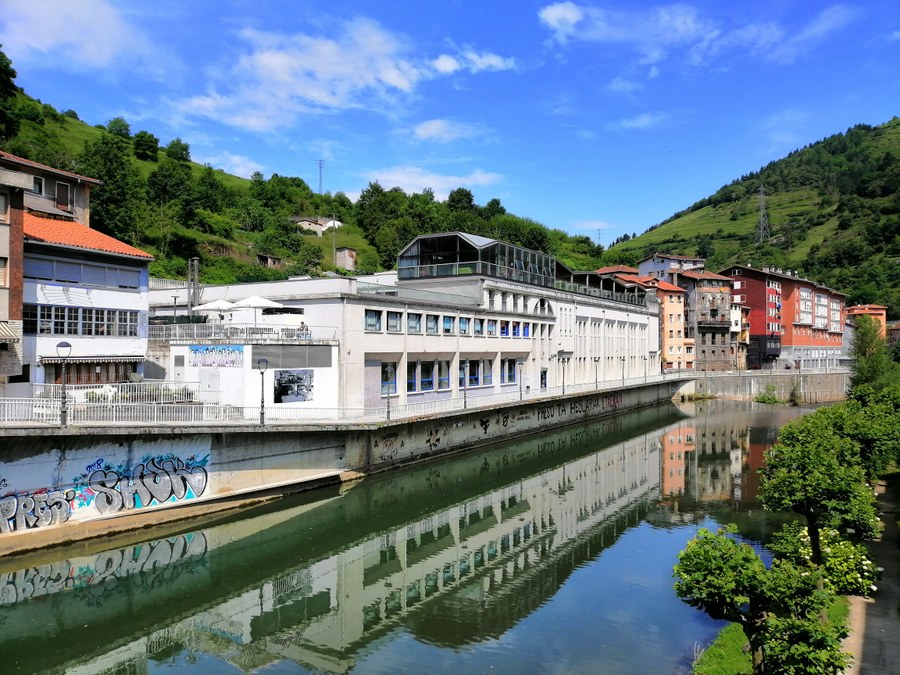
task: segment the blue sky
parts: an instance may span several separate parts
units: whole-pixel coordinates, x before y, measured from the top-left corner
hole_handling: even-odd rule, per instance
[[[320,180],[316,160],[324,159],[323,190],[356,196],[371,180],[412,193],[431,187],[440,200],[456,187],[470,188],[481,205],[496,196],[510,212],[606,244],[620,234],[642,231],[738,177],[807,144],[858,123],[881,124],[900,112],[900,8],[895,0],[858,0],[843,5],[799,0],[708,1],[671,4],[643,2],[415,1],[132,0],[1,0],[0,41],[18,72],[17,83],[33,96],[95,124],[124,115],[134,132],[146,128],[165,143],[178,136],[190,143],[193,159],[246,177],[254,171],[303,177],[315,191]]]

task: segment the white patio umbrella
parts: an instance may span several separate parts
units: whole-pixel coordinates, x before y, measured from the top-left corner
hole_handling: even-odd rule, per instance
[[[254,308],[254,324],[256,323],[257,317],[257,310],[261,308],[283,308],[284,305],[275,301],[259,296],[250,296],[234,303],[233,308]]]
[[[192,307],[195,310],[224,311],[232,309],[235,305],[229,301],[220,299]]]

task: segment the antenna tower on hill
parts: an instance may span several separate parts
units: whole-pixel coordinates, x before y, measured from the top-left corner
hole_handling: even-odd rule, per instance
[[[318,193],[322,195],[323,189],[323,170],[325,163],[325,159],[320,159],[316,161],[318,168]]]
[[[761,184],[759,191],[759,213],[758,222],[756,228],[756,236],[755,240],[757,244],[765,243],[770,237],[769,223],[766,210],[765,199],[766,198],[765,187]]]

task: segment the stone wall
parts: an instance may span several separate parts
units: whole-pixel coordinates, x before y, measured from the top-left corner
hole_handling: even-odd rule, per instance
[[[687,384],[679,391],[679,395],[691,395],[712,396],[723,399],[753,401],[757,395],[766,391],[767,387],[771,386],[776,397],[784,401],[790,400],[792,391],[796,392],[799,403],[826,403],[844,400],[849,387],[850,372],[824,373],[800,373],[796,371],[783,371],[767,372],[757,371],[752,374],[746,372],[742,374],[709,376],[699,372],[697,379]]]

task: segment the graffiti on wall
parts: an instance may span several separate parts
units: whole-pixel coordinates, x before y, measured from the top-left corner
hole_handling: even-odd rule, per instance
[[[208,475],[205,466],[208,455],[200,462],[194,462],[190,457],[187,463],[178,457],[166,457],[148,458],[130,469],[97,468],[90,473],[87,479],[87,488],[93,495],[93,503],[98,512],[105,515],[124,510],[138,509],[152,505],[195,498],[204,494],[208,481]]]
[[[139,585],[151,588],[164,581],[168,583],[185,571],[187,563],[197,563],[205,558],[207,551],[207,541],[203,532],[187,534],[103,552],[91,557],[59,561],[52,563],[0,574],[0,606],[13,604],[63,591],[87,588],[103,593],[116,587],[116,582],[132,576]]]
[[[29,494],[10,495],[0,500],[0,533],[6,533],[58,524],[68,521],[71,513],[71,501],[75,495],[75,491],[70,489],[65,491],[52,491]]]

